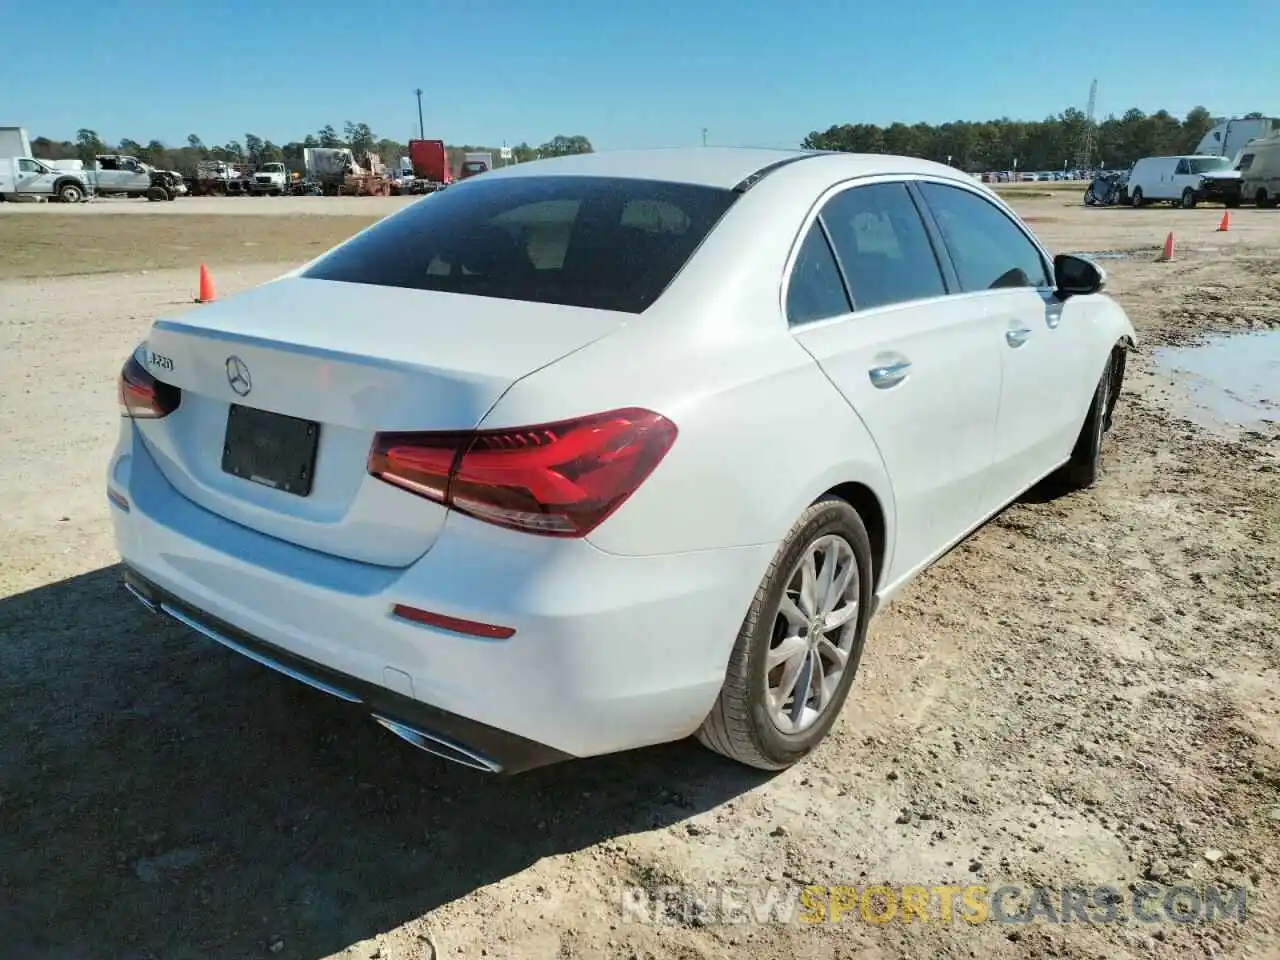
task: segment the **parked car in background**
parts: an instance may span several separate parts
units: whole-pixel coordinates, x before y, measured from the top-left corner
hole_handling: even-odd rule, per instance
[[[1273,208],[1280,205],[1280,136],[1251,141],[1242,150],[1236,166],[1241,178],[1241,196],[1263,208]]]
[[[1218,180],[1218,175],[1232,174],[1232,163],[1229,158],[1216,156],[1163,156],[1138,159],[1131,170],[1128,179],[1128,194],[1130,203],[1135,206],[1141,206],[1154,202],[1167,202],[1189,209],[1212,195],[1216,199],[1227,200],[1230,176]]]
[[[1084,203],[1089,206],[1108,205],[1114,205],[1126,202],[1127,196],[1126,192],[1128,177],[1127,173],[1116,171],[1100,174],[1091,180],[1084,194]]]
[[[1069,489],[1093,485],[1135,332],[1091,260],[1049,252],[997,194],[950,166],[905,157],[701,147],[594,153],[499,168],[407,207],[277,281],[157,322],[120,372],[120,435],[105,480],[127,587],[142,603],[229,648],[347,702],[414,746],[480,770],[508,772],[697,735],[706,746],[752,767],[782,769],[821,743],[850,691],[874,613],[902,587],[1028,488],[1051,475]]]

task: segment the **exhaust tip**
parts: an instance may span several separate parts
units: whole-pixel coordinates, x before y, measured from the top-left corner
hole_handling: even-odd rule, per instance
[[[502,773],[501,765],[485,756],[441,735],[420,730],[375,713],[372,718],[391,733],[420,750],[452,762],[487,773]]]
[[[158,613],[159,609],[158,605],[140,589],[127,579],[123,581],[125,589],[137,600],[152,613]]]

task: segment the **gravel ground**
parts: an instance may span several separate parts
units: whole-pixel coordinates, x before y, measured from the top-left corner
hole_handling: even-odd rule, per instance
[[[99,198],[86,203],[72,205],[56,203],[9,203],[0,205],[0,216],[64,216],[81,219],[100,216],[179,216],[202,215],[233,216],[383,216],[414,201],[416,197],[185,197],[165,204],[124,198]]]
[[[5,955],[24,958],[353,957],[406,960],[440,956],[630,958],[1275,957],[1280,935],[1280,654],[1280,434],[1275,427],[1209,431],[1186,420],[1191,394],[1153,369],[1149,346],[1185,343],[1207,333],[1280,328],[1280,212],[1238,210],[1229,233],[1214,233],[1220,210],[1086,210],[1049,197],[1018,203],[1055,249],[1135,252],[1108,262],[1114,287],[1143,337],[1104,453],[1105,475],[1096,489],[1056,500],[1032,494],[1006,511],[922,577],[875,620],[858,683],[828,743],[808,761],[774,778],[739,769],[685,743],[495,780],[436,762],[385,735],[363,717],[143,612],[119,587],[101,478],[117,427],[113,383],[123,358],[156,315],[188,309],[196,259],[176,271],[0,281],[0,481],[6,561],[0,571],[0,683],[8,707],[0,721],[0,941]],[[868,923],[855,912],[837,924],[732,924],[671,910],[660,925],[626,922],[619,887],[704,889],[725,882],[750,899],[769,886],[911,884],[1113,885],[1119,892],[1217,883],[1247,890],[1247,920],[1209,923]],[[279,275],[289,264],[229,266],[215,277],[223,294]],[[1177,263],[1151,262],[1169,228],[1180,240]]]
[[[50,212],[75,208],[75,215],[0,215],[0,280],[122,272],[139,273],[187,266],[193,276],[200,261],[215,269],[281,260],[306,262],[378,219],[374,216],[232,216],[212,215],[107,217],[92,213],[98,207],[67,208],[56,204],[47,206]],[[5,204],[0,209],[38,209],[37,205]]]

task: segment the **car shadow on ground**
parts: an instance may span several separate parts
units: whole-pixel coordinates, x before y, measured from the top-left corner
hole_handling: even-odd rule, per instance
[[[554,854],[583,849],[611,837],[671,825],[743,793],[767,778],[686,743],[560,765],[512,778],[492,778],[430,757],[391,737],[356,710],[247,661],[140,607],[120,586],[120,569],[111,567],[0,600],[0,677],[5,705],[0,736],[0,938],[9,956],[206,958],[264,955],[275,938],[283,939],[282,957],[323,957],[387,930]]]

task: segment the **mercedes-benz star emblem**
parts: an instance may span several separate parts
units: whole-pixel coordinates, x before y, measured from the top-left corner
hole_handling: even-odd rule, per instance
[[[235,393],[242,397],[247,396],[252,388],[252,383],[249,370],[243,360],[236,356],[229,356],[225,365],[228,382]]]

